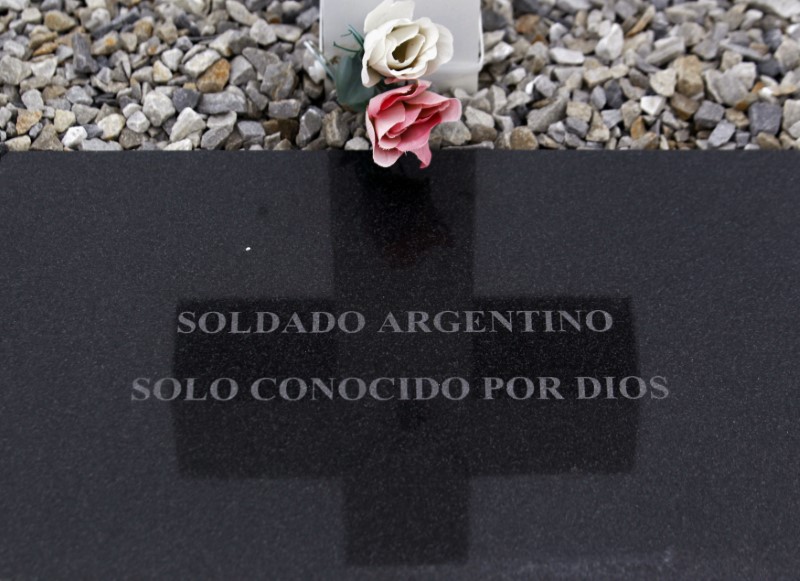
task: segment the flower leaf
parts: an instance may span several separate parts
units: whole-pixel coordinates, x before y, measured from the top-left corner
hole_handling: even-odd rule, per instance
[[[352,35],[363,51],[364,45],[364,38],[359,31],[355,29],[351,24],[348,28],[348,35]]]
[[[333,70],[333,78],[337,88],[338,100],[342,105],[358,112],[365,111],[369,102],[379,91],[379,87],[365,87],[362,83],[361,76],[363,51],[355,55],[342,58]]]

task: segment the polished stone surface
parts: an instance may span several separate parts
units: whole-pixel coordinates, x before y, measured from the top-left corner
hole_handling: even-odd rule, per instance
[[[488,578],[792,577],[800,566],[800,476],[798,419],[800,259],[800,171],[792,154],[716,155],[450,152],[437,154],[431,169],[378,170],[365,154],[7,155],[0,162],[0,286],[3,290],[0,515],[0,578]],[[258,378],[465,378],[472,388],[464,399],[403,400],[384,383],[393,400],[305,397],[262,401],[250,397],[249,386]],[[559,312],[607,311],[615,324],[605,333],[557,320],[550,333],[541,314],[533,334],[515,317],[513,331],[466,333],[468,312]],[[180,314],[241,313],[242,331],[258,312],[275,313],[282,325],[276,333],[182,333]],[[313,312],[360,313],[367,323],[361,332],[280,333],[294,312],[310,327]],[[440,320],[461,323],[458,332],[377,333],[389,311],[403,318],[407,312],[450,313]],[[559,400],[538,389],[526,400],[499,389],[484,398],[484,378],[562,377]],[[218,378],[234,378],[243,388],[231,401],[186,401],[185,378],[195,378],[197,398]],[[614,398],[579,399],[576,377],[614,377]],[[642,398],[623,397],[618,385],[623,377],[665,378],[669,397],[649,384]],[[182,378],[184,390],[174,402],[158,401],[154,384],[165,377]],[[147,377],[148,400],[132,384]]]

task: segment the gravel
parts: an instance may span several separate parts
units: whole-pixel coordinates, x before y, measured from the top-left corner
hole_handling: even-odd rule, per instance
[[[319,9],[309,0],[123,0],[116,2],[64,0],[0,0],[0,140],[9,151],[56,150],[333,149],[368,150],[363,116],[338,106],[332,84],[303,43],[318,42]],[[431,137],[432,148],[477,147],[504,149],[800,149],[800,0],[705,0],[698,2],[623,0],[483,0],[485,59],[478,93],[452,92],[464,105],[464,119],[436,128]]]

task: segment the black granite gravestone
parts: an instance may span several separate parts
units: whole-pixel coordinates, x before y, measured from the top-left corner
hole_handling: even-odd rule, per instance
[[[441,153],[428,171],[403,166],[381,171],[360,154],[10,155],[0,161],[2,190],[3,388],[0,429],[3,457],[0,577],[398,578],[683,577],[790,577],[800,564],[797,443],[798,300],[800,177],[791,155],[501,154]]]

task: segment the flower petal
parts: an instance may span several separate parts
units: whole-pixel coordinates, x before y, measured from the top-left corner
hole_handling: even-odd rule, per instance
[[[439,67],[449,62],[453,58],[454,52],[454,41],[453,36],[450,30],[443,26],[437,24],[439,31],[439,41],[437,44],[437,54],[430,64],[429,69],[431,73]]]
[[[431,164],[432,154],[430,147],[430,145],[427,141],[423,146],[416,150],[411,152],[420,160],[421,164],[420,168],[423,169],[427,168]]]
[[[437,106],[448,101],[449,99],[431,91],[427,91],[423,93],[414,95],[408,99],[409,104],[424,106]]]
[[[367,108],[367,117],[373,119],[377,118],[380,115],[382,111],[389,108],[408,91],[409,87],[405,86],[380,93],[374,96],[370,101]]]
[[[418,59],[412,66],[401,70],[393,70],[391,72],[396,78],[409,81],[416,80],[425,75],[428,69],[426,61],[422,61]]]
[[[395,137],[383,136],[377,144],[382,148],[388,150],[397,149],[401,142],[400,137]]]
[[[405,118],[405,106],[399,102],[384,110],[382,110],[375,120],[375,128],[377,136],[379,140],[393,127],[398,124],[403,122]]]
[[[453,98],[448,100],[448,106],[441,111],[442,122],[453,122],[459,120],[462,115],[462,105],[459,99]]]
[[[433,49],[435,49],[438,43],[440,35],[439,27],[428,18],[421,18],[415,21],[415,22],[419,27],[421,35],[425,37],[426,41],[422,51],[423,52]]]
[[[398,149],[405,152],[415,150],[423,146],[424,144],[429,142],[431,132],[433,128],[441,123],[441,116],[438,114],[424,121],[420,121],[405,131],[401,137],[401,142],[398,146]]]
[[[401,135],[407,128],[416,123],[420,115],[421,109],[416,107],[409,108],[405,106],[405,117],[401,122],[393,126],[387,133],[387,135],[393,137]]]
[[[368,117],[375,118],[384,107],[388,107],[392,105],[397,95],[405,92],[408,88],[403,86],[380,93],[374,96],[370,101],[368,105],[367,112]]]
[[[376,164],[382,167],[391,167],[402,155],[401,151],[394,149],[389,151],[378,146],[373,148],[373,159]]]
[[[380,80],[380,76],[376,74],[371,70],[370,61],[376,57],[372,56],[379,53],[383,50],[383,46],[386,38],[376,31],[367,34],[364,40],[364,55],[362,61],[362,71],[361,76],[362,84],[366,87],[371,87],[376,85]]]
[[[404,42],[413,38],[419,34],[419,26],[412,22],[408,25],[402,26],[396,26],[388,33],[387,37],[395,40],[398,46]]]
[[[370,142],[373,147],[375,147],[377,140],[372,120],[368,114],[365,119],[365,123],[368,137]]]
[[[389,0],[385,0],[368,14],[365,19],[364,26],[364,34],[368,33],[388,21],[398,19],[412,19],[415,6],[414,0],[403,0],[397,1]]]
[[[402,69],[411,65],[419,58],[421,48],[424,43],[424,38],[420,35],[415,35],[399,44],[391,51],[387,51],[387,62],[392,69]]]

